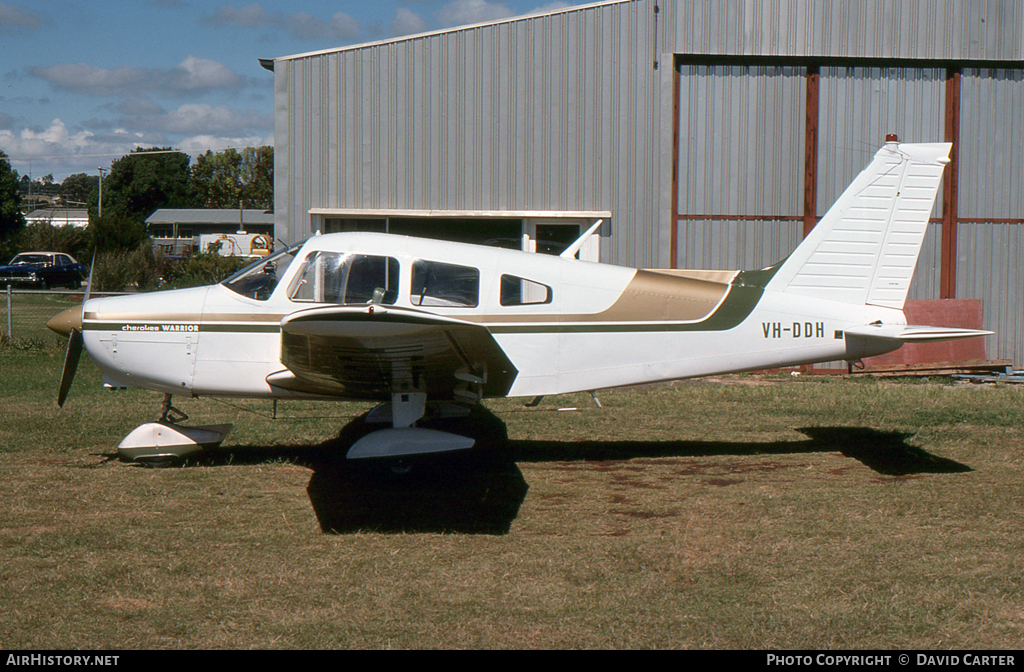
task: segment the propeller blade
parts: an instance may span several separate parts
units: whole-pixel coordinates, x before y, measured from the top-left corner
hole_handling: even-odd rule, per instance
[[[68,347],[67,351],[61,379],[58,397],[58,406],[62,407],[67,397],[70,387],[75,375],[83,348],[84,339],[80,330],[76,329],[72,329],[69,335]]]
[[[91,291],[93,276],[93,270],[95,266],[96,254],[96,250],[94,249],[90,266],[85,292],[82,303],[84,307],[84,305],[89,299]]]
[[[85,291],[81,305],[75,308],[69,309],[51,319],[46,326],[59,333],[66,333],[69,337],[68,345],[58,395],[58,406],[62,408],[66,399],[75,375],[84,345],[82,320],[85,306],[89,299],[91,291],[96,257],[96,253],[94,249]]]

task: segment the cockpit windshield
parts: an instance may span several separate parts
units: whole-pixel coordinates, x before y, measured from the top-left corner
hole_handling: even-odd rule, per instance
[[[301,243],[292,247],[284,249],[256,261],[244,267],[222,282],[225,287],[245,297],[262,301],[269,299],[277,284],[301,247]]]

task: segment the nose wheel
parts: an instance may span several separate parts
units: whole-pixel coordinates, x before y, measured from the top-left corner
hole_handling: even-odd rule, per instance
[[[150,466],[166,466],[203,450],[219,446],[230,431],[233,425],[229,424],[198,426],[188,426],[177,424],[188,419],[188,415],[172,405],[172,395],[166,394],[163,401],[159,421],[142,424],[124,438],[118,447],[118,454],[123,460],[141,463]]]

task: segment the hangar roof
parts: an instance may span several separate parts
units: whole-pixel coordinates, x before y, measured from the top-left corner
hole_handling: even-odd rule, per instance
[[[306,58],[327,54],[351,51],[387,44],[397,43],[437,35],[445,34],[464,30],[525,20],[538,17],[579,11],[603,5],[610,5],[626,3],[635,0],[602,0],[597,2],[542,11],[495,20],[459,26],[416,34],[404,35],[398,37],[382,40],[280,57],[259,59],[261,66],[269,71],[273,71],[275,62]]]

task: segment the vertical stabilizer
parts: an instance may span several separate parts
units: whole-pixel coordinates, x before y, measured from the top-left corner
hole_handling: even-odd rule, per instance
[[[950,143],[906,144],[887,142],[775,274],[768,288],[773,290],[860,305],[867,304],[902,309],[914,272],[944,167],[949,161]]]

